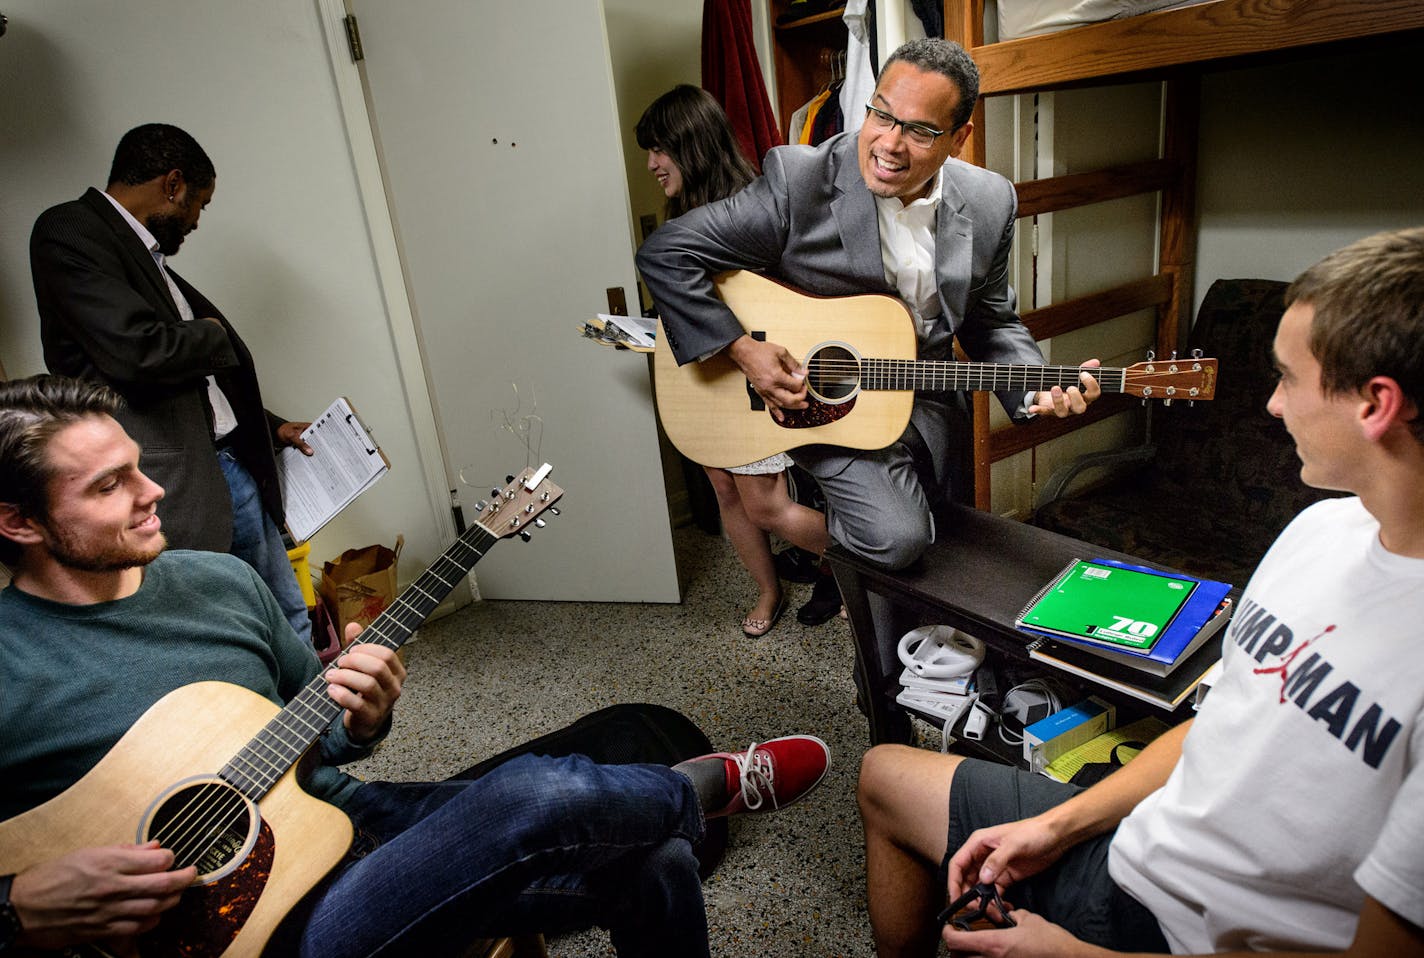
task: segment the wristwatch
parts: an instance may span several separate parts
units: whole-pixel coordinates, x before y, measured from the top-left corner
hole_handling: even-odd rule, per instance
[[[0,875],[0,954],[8,953],[22,930],[22,926],[17,912],[10,900],[11,885],[16,876],[12,874]]]

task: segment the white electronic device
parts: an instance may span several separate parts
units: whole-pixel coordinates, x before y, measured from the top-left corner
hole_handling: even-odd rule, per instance
[[[972,709],[965,721],[963,732],[965,738],[978,741],[983,739],[988,726],[994,717],[993,711],[986,705],[976,700]]]
[[[896,697],[897,704],[934,717],[942,722],[946,733],[952,728],[962,714],[973,705],[977,698],[977,694],[951,695],[937,692],[908,689],[904,689]]]
[[[907,689],[920,689],[943,693],[963,695],[976,690],[974,671],[965,675],[947,678],[923,678],[907,667],[902,669],[899,679],[900,685]]]
[[[971,675],[984,659],[985,649],[982,641],[943,624],[918,627],[906,633],[899,642],[897,652],[907,674],[923,680],[957,680]],[[947,691],[965,691],[963,684],[957,689],[946,688]],[[912,683],[924,687],[925,682]]]

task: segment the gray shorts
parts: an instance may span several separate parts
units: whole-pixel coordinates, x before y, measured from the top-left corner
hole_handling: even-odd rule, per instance
[[[1155,919],[1145,907],[1117,886],[1107,872],[1110,833],[1086,840],[1068,851],[1047,871],[1010,887],[1003,897],[1014,905],[1024,907],[1060,925],[1084,941],[1115,950],[1163,953],[1171,952]],[[939,870],[946,885],[949,859],[976,829],[1032,816],[1059,804],[1083,789],[1011,767],[967,758],[956,768],[949,798],[948,850]]]

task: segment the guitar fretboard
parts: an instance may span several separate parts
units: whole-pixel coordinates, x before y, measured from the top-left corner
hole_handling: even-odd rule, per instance
[[[1012,391],[1047,390],[1056,385],[1062,388],[1079,385],[1082,368],[1075,366],[1052,366],[866,358],[857,363],[839,360],[812,360],[809,371],[814,383],[818,378],[831,379],[844,375],[858,376],[862,388],[873,390],[982,391]],[[1104,392],[1125,392],[1126,370],[1119,368],[1098,368],[1091,371]]]
[[[255,802],[307,751],[343,709],[328,696],[326,674],[336,667],[334,662],[308,683],[218,774]],[[467,574],[498,538],[477,524],[468,529],[434,563],[361,633],[360,642],[398,649]]]

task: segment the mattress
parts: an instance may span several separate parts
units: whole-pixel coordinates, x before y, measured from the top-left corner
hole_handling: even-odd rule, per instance
[[[1080,25],[1128,17],[1169,8],[1188,6],[1208,0],[998,0],[999,40],[1006,40],[1060,31]]]

